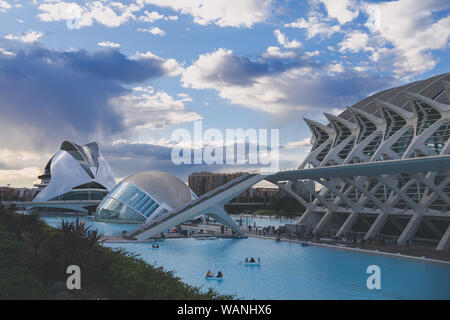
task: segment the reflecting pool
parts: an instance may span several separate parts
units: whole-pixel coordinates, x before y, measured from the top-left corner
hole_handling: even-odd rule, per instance
[[[123,248],[131,252],[140,254],[143,259],[149,263],[171,270],[186,283],[206,289],[211,287],[224,294],[234,294],[237,298],[256,299],[450,299],[450,267],[426,263],[366,254],[348,252],[312,246],[306,247],[293,243],[253,238],[243,239],[196,240],[188,237],[188,239],[168,239],[159,243],[160,249],[151,249],[151,243],[109,243],[104,245],[113,248]],[[123,225],[99,223],[86,218],[86,223],[108,235],[119,235],[122,230],[133,229],[135,225]],[[365,272],[370,265],[378,265],[381,270],[381,290],[369,290],[365,284],[370,275]],[[220,270],[224,275],[224,281],[205,280],[204,275],[209,270],[215,273]],[[262,265],[259,267],[241,264],[245,257],[261,257]],[[45,220],[52,225],[59,225],[61,218],[46,216]]]
[[[122,224],[108,223],[96,221],[91,217],[81,217],[67,216],[63,217],[55,216],[47,216],[43,215],[42,218],[45,222],[51,226],[56,228],[60,226],[62,220],[69,221],[74,221],[78,218],[81,222],[84,218],[86,226],[91,226],[91,229],[96,229],[105,235],[117,236],[121,235],[123,230],[130,231],[136,229],[138,225],[134,224]]]

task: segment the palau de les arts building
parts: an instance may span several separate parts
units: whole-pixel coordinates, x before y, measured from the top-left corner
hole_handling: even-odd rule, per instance
[[[438,172],[430,172],[413,174],[398,173],[373,176],[358,176],[342,178],[323,178],[309,181],[303,180],[278,184],[305,206],[306,210],[298,222],[314,232],[325,232],[340,236],[350,232],[360,232],[368,239],[380,236],[391,237],[401,244],[411,241],[447,247],[450,241],[441,240],[450,236],[448,230],[450,223],[450,181],[449,170]],[[435,77],[379,92],[355,104],[339,115],[324,114],[329,124],[304,119],[312,132],[311,150],[299,169],[314,168],[400,159],[448,155],[450,150],[450,72]],[[100,155],[96,142],[83,146],[66,141],[61,145],[61,149],[48,163],[41,178],[43,188],[33,201],[46,201],[56,199],[104,199],[95,212],[96,219],[106,221],[144,223],[151,219],[166,215],[196,198],[188,186],[181,180],[167,173],[159,172],[145,172],[130,176],[116,186],[109,166]]]
[[[65,210],[82,212],[95,211],[95,207],[91,208],[87,204],[79,205],[75,203],[67,204],[66,207],[57,205],[51,206],[52,202],[71,201],[83,200],[88,201],[102,200],[116,185],[110,166],[99,153],[99,147],[95,142],[82,146],[69,141],[64,141],[61,145],[59,150],[48,162],[44,169],[44,172],[38,178],[42,181],[37,186],[39,190],[32,202],[42,203],[44,209],[49,210],[50,208],[61,211]],[[50,207],[45,207],[46,201]]]

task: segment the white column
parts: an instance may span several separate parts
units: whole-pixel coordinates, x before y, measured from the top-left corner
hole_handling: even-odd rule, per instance
[[[388,219],[388,214],[384,213],[380,213],[382,214],[379,214],[374,222],[367,232],[364,237],[365,240],[369,240],[371,238],[376,234],[380,232],[387,221]]]
[[[312,210],[307,209],[303,215],[302,215],[298,221],[298,224],[309,225],[313,227],[311,228],[315,228],[321,219],[321,218],[320,214],[310,211]]]
[[[351,229],[357,220],[359,213],[354,211],[348,216],[344,223],[339,230],[336,235],[338,237],[339,237],[343,234]]]
[[[417,213],[412,216],[407,225],[400,236],[397,242],[397,244],[401,245],[405,245],[406,241],[410,241],[414,236],[420,225],[423,219],[423,217],[421,213]]]
[[[328,222],[330,221],[333,216],[333,211],[327,209],[325,214],[324,215],[318,223],[314,230],[315,230],[316,234],[317,233],[321,232],[325,227]]]
[[[216,205],[211,207],[210,207],[207,214],[214,217],[217,220],[221,222],[226,226],[233,230],[236,233],[241,236],[245,236],[245,234],[244,233],[234,221],[234,220],[230,218],[221,205]]]
[[[449,225],[445,233],[441,239],[437,247],[436,246],[436,250],[449,250],[450,252],[450,225]]]

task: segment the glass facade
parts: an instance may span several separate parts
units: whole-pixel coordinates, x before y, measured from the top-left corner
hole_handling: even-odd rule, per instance
[[[116,220],[120,220],[120,222],[130,222],[134,223],[143,222],[154,212],[158,209],[159,204],[147,194],[140,189],[133,185],[123,181],[109,194],[107,196],[99,206],[96,213],[96,218],[100,220],[106,220],[111,221]]]
[[[72,191],[58,196],[49,200],[50,201],[62,201],[81,200],[101,200],[108,194],[107,190],[104,191],[100,190],[82,190],[78,191]]]

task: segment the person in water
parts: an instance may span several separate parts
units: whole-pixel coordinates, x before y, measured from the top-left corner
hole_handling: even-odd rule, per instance
[[[255,259],[252,257],[251,256],[250,263],[255,263]]]
[[[260,257],[258,257],[257,261],[258,259],[258,263],[260,263]]]
[[[222,272],[220,271],[219,270],[216,277],[218,278],[222,278],[223,276]]]
[[[246,257],[245,262],[248,263],[248,257]]]
[[[208,270],[207,274],[206,272],[206,277],[212,277],[212,274],[210,270]]]

